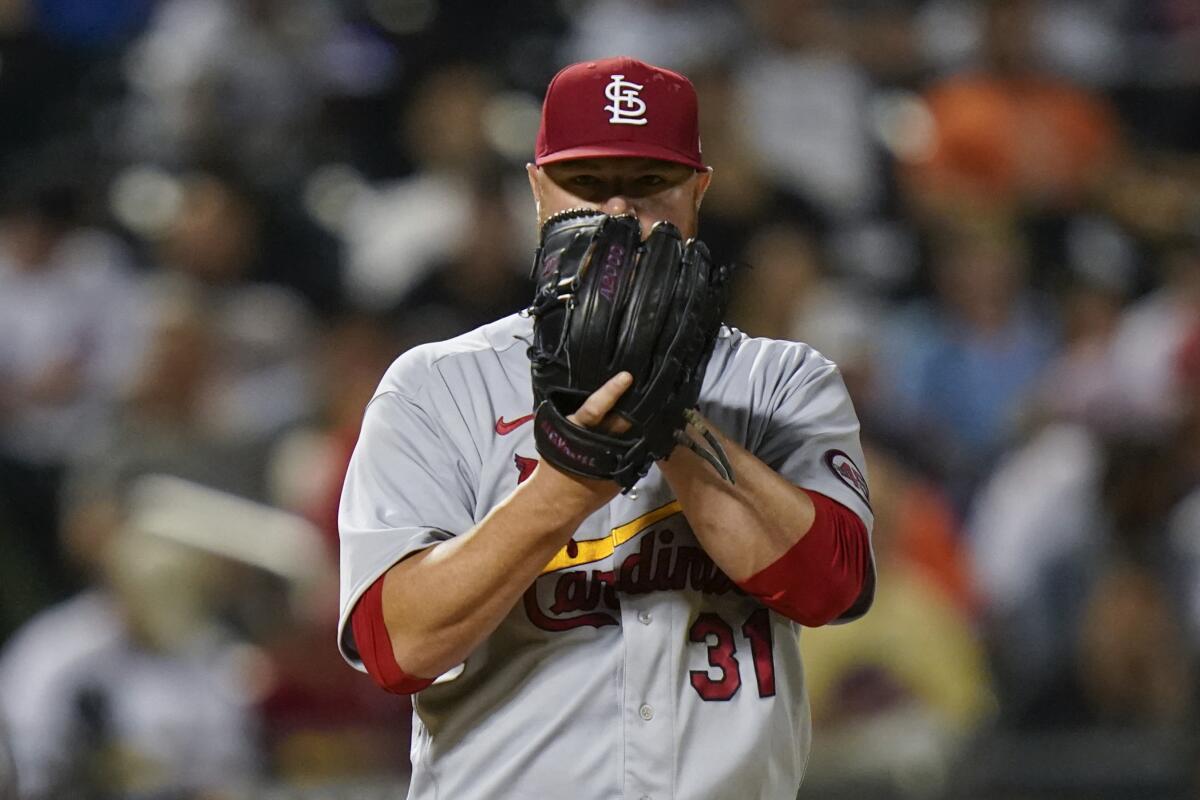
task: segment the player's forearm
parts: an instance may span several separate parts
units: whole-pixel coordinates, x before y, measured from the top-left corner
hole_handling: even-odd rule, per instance
[[[433,678],[458,665],[498,627],[517,601],[587,516],[616,492],[601,488],[602,500],[593,492],[580,491],[579,484],[541,465],[532,476],[469,531],[396,564],[386,575],[383,591],[384,618],[397,662],[404,672],[415,677]]]
[[[815,516],[815,506],[806,493],[787,481],[754,455],[710,426],[727,454],[736,479],[734,484],[727,483],[705,461],[685,447],[677,447],[669,459],[658,464],[675,493],[696,536],[713,561],[734,581],[743,581],[771,565],[787,552],[809,531]]]
[[[829,497],[794,486],[753,455],[714,431],[730,458],[737,480],[736,486],[723,482],[705,462],[684,447],[661,466],[702,546],[717,565],[745,591],[776,612],[812,628],[826,624],[849,611],[864,612],[874,594],[868,528],[854,512]]]

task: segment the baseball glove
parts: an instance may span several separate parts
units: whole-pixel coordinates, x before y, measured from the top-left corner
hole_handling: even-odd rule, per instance
[[[678,443],[697,451],[728,480],[734,480],[728,461],[716,439],[703,428],[694,410],[727,302],[728,267],[713,265],[707,247],[696,239],[683,242],[677,228],[669,222],[656,222],[645,242],[641,241],[638,221],[632,216],[611,216],[585,208],[558,213],[544,223],[533,267],[538,289],[528,313],[534,318],[534,335],[529,351],[535,409],[535,443],[541,456],[558,468],[575,475],[613,480],[628,492],[657,459],[666,459]],[[627,431],[617,433],[579,426],[567,419],[591,393],[623,369],[635,378],[612,410],[630,424]],[[684,430],[693,421],[713,451],[698,445]]]

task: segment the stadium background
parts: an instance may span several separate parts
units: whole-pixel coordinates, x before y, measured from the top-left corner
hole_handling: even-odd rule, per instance
[[[342,665],[334,650],[337,492],[363,407],[384,367],[406,347],[466,330],[523,306],[534,225],[525,179],[544,83],[567,61],[622,52],[686,71],[701,93],[705,157],[716,169],[700,233],[720,258],[742,262],[732,322],[753,334],[806,340],[840,363],[863,422],[875,505],[880,585],[875,611],[856,625],[804,634],[816,732],[804,798],[1195,798],[1200,610],[1200,4],[1191,0],[533,0],[0,0],[0,731],[32,796],[102,798],[385,797],[407,774],[407,706]]]

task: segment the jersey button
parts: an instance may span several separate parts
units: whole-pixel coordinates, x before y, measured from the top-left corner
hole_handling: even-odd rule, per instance
[[[639,708],[639,713],[642,719],[646,721],[652,720],[654,715],[654,710],[649,704],[644,704]]]
[[[641,611],[638,615],[638,619],[641,623],[645,625],[649,625],[653,619],[651,612],[647,611]]]

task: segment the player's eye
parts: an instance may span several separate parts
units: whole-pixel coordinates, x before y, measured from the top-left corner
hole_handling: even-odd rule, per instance
[[[652,188],[664,185],[668,182],[662,175],[654,174],[647,174],[639,177],[638,182],[640,186],[647,188]]]
[[[587,174],[581,174],[570,177],[568,181],[569,185],[580,188],[588,188],[596,186],[600,180],[596,176]]]

